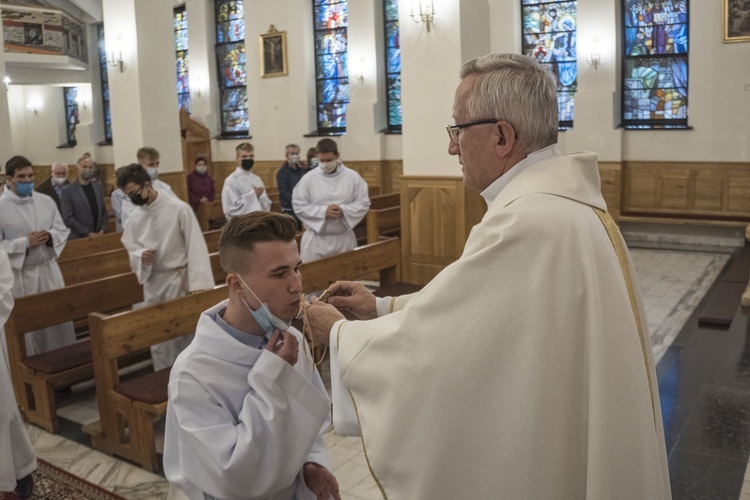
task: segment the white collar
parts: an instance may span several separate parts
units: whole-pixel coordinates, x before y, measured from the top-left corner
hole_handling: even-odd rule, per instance
[[[2,196],[8,198],[12,202],[16,204],[21,205],[28,204],[33,202],[33,190],[31,195],[26,197],[22,197],[18,196],[15,192],[6,185],[2,194]]]
[[[557,143],[530,153],[521,161],[514,165],[483,191],[481,192],[481,196],[484,198],[488,208],[499,194],[509,182],[523,170],[527,167],[544,159],[554,156],[560,156],[561,154]]]

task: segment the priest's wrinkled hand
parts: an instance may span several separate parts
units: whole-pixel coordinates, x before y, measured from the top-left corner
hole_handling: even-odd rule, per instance
[[[338,484],[333,474],[324,467],[314,462],[306,462],[303,468],[303,473],[306,486],[315,494],[318,500],[327,500],[331,497],[337,500],[341,500]]]
[[[299,347],[298,342],[295,336],[287,331],[275,330],[269,339],[265,349],[270,351],[277,355],[293,366],[296,364],[298,355]]]
[[[365,287],[361,282],[343,281],[337,281],[327,289],[330,294],[328,303],[334,306],[338,309],[350,312],[363,321],[376,318],[377,314],[375,296],[369,291]]]
[[[342,313],[332,306],[324,303],[313,297],[311,303],[304,305],[306,317],[310,328],[310,332],[315,342],[328,345],[329,340],[329,335],[334,323],[345,318]]]

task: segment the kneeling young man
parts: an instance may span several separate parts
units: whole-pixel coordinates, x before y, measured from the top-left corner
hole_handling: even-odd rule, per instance
[[[221,265],[227,274],[228,299],[201,314],[193,342],[176,360],[170,375],[164,458],[164,470],[172,488],[176,487],[192,499],[217,498],[316,498],[320,499],[339,498],[337,482],[330,471],[323,436],[330,423],[330,402],[307,345],[300,332],[289,325],[299,309],[302,287],[299,269],[301,263],[295,238],[297,222],[290,216],[269,212],[253,212],[232,219],[223,230],[219,245]]]

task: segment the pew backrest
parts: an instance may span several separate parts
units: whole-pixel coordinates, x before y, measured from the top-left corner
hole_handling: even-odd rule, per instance
[[[73,258],[60,262],[59,265],[66,286],[74,285],[111,276],[131,272],[128,251],[124,247],[117,250],[112,250],[86,256]]]
[[[400,206],[393,207],[368,211],[366,218],[367,240],[368,244],[377,242],[384,233],[389,236],[394,232],[399,232],[401,223],[400,216]]]
[[[370,199],[371,204],[369,210],[375,210],[389,208],[400,205],[400,193],[392,193],[390,194],[372,196]]]
[[[95,238],[85,238],[69,240],[58,258],[58,262],[60,262],[112,250],[117,250],[123,248],[121,241],[122,233],[108,233],[103,236]]]
[[[196,215],[201,229],[204,232],[209,230],[209,221],[212,219],[223,219],[225,216],[223,210],[221,200],[199,204]]]

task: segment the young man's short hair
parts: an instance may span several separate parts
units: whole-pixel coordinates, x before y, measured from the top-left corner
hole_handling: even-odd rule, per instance
[[[138,149],[137,154],[137,160],[140,162],[144,160],[160,160],[160,154],[158,150],[152,147],[145,146]]]
[[[339,154],[338,148],[336,143],[333,139],[325,138],[320,140],[319,140],[316,146],[316,150],[317,154],[326,153],[333,153],[337,155]]]
[[[239,144],[236,148],[236,153],[239,153],[239,151],[250,151],[250,152],[254,151],[254,147],[251,143],[247,142],[244,142]]]
[[[249,255],[257,242],[276,241],[289,242],[295,239],[297,228],[296,220],[292,216],[273,212],[257,211],[232,218],[224,227],[221,234],[219,244],[219,252],[221,267],[227,273],[234,273],[245,274],[249,267]]]
[[[125,186],[131,182],[142,187],[144,186],[146,182],[150,182],[151,179],[147,171],[139,164],[134,163],[117,169],[116,175],[117,181],[117,187],[124,190]]]
[[[18,155],[14,156],[7,161],[5,166],[6,174],[11,177],[13,177],[16,171],[26,167],[32,166],[32,163],[26,158],[22,156]]]

